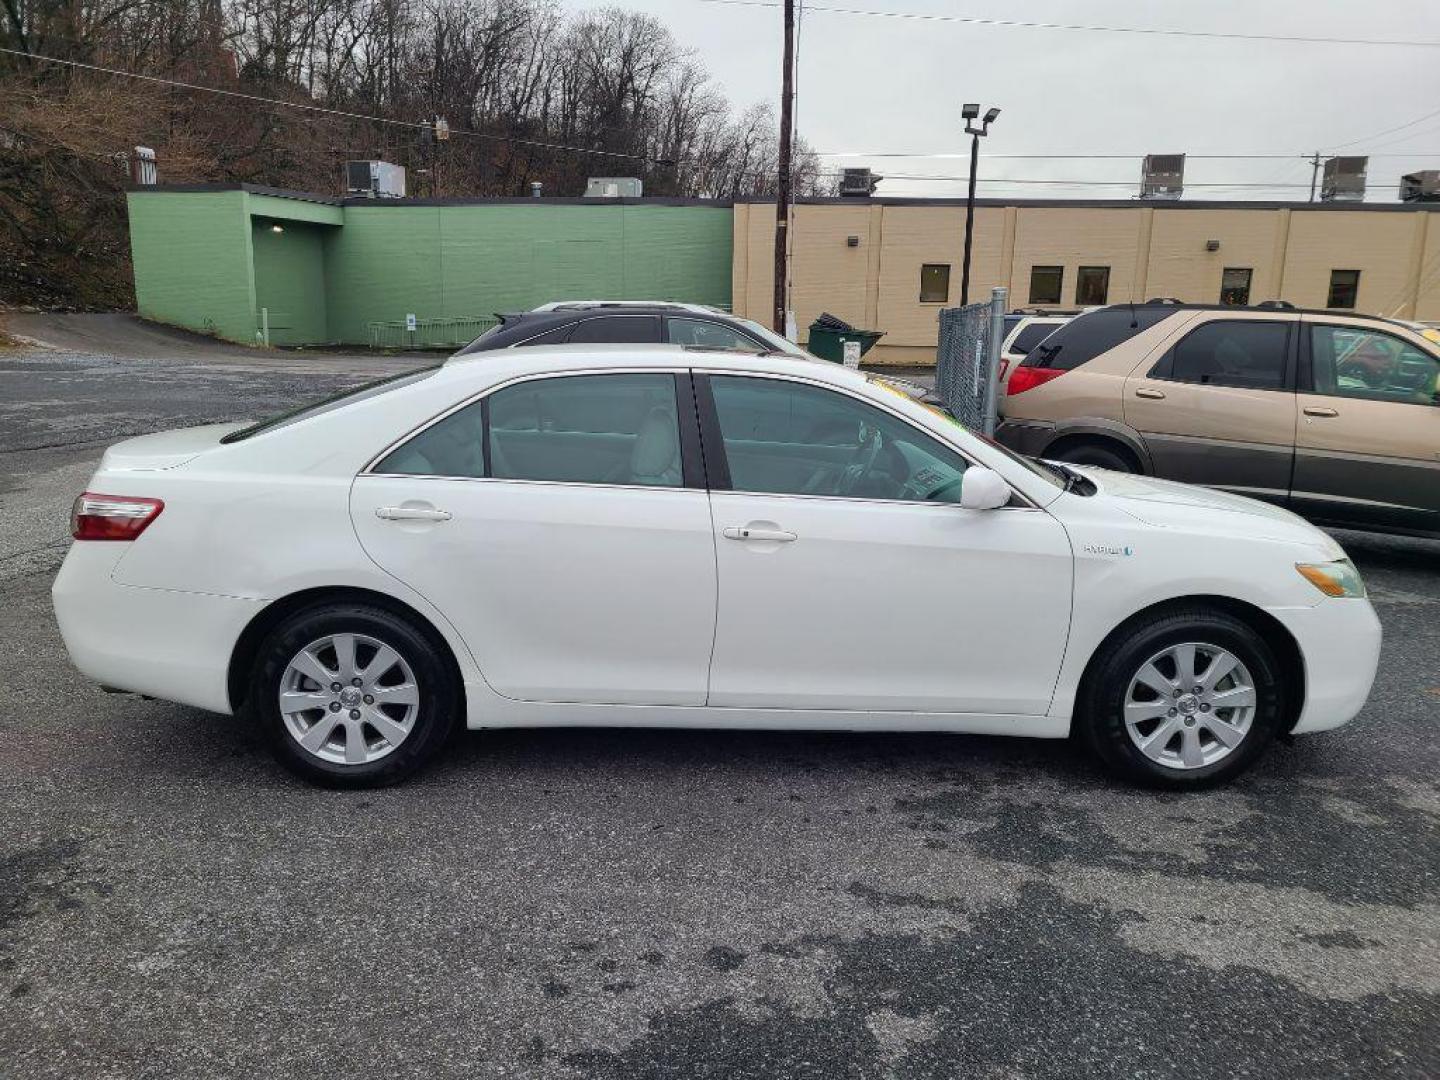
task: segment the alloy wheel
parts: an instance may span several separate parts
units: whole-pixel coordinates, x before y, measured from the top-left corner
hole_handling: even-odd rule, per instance
[[[1236,655],[1218,646],[1201,643],[1184,643],[1171,646],[1149,658],[1131,678],[1124,700],[1125,729],[1133,743],[1147,758],[1167,768],[1190,770],[1212,765],[1231,755],[1247,737],[1259,702],[1254,682],[1246,665]]]
[[[363,634],[338,633],[312,641],[291,659],[280,680],[278,707],[288,734],[310,755],[333,764],[362,765],[379,760],[394,751],[412,733],[419,710],[419,688],[410,665],[394,648],[375,638]]]

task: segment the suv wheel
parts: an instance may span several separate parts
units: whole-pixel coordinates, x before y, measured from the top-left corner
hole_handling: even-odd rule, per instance
[[[1075,464],[1090,465],[1120,472],[1133,473],[1137,471],[1131,460],[1120,451],[1098,442],[1085,442],[1063,446],[1056,452],[1044,454],[1040,456]]]
[[[1161,613],[1143,621],[1104,646],[1094,660],[1079,701],[1078,730],[1110,771],[1148,786],[1180,789],[1205,787],[1227,782],[1250,767],[1280,728],[1287,711],[1285,674],[1270,647],[1249,625],[1225,613],[1204,607]]]

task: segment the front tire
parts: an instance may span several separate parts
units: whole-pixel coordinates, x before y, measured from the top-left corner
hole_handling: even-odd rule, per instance
[[[1082,687],[1077,718],[1080,735],[1112,773],[1145,786],[1170,789],[1199,789],[1229,782],[1252,766],[1288,717],[1287,680],[1274,651],[1252,627],[1227,612],[1197,607],[1167,611],[1141,620],[1107,642],[1094,659]]]
[[[288,771],[322,786],[356,788],[385,786],[406,778],[434,758],[454,729],[462,706],[459,684],[432,636],[402,617],[382,608],[358,603],[334,603],[306,609],[289,616],[271,631],[259,649],[248,700],[276,758]]]
[[[1098,443],[1085,442],[1064,446],[1057,452],[1044,454],[1040,456],[1073,464],[1094,466],[1118,472],[1135,473],[1137,470],[1131,460],[1120,451]]]

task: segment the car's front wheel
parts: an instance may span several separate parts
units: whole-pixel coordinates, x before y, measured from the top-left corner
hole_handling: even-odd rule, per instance
[[[1275,652],[1251,626],[1226,612],[1203,607],[1162,612],[1135,624],[1103,645],[1084,681],[1077,720],[1081,734],[1111,771],[1150,787],[1199,788],[1227,782],[1251,766],[1279,730],[1287,715],[1287,678]]]
[[[372,787],[395,783],[417,770],[439,751],[454,728],[460,708],[459,686],[430,636],[404,618],[380,607],[338,602],[296,612],[274,628],[260,648],[253,675],[250,702],[279,762],[297,775],[325,786]]]

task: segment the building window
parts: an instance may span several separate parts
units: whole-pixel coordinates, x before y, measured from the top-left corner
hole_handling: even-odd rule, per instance
[[[1326,307],[1334,309],[1354,309],[1356,305],[1360,270],[1332,270]]]
[[[1032,266],[1029,301],[1032,304],[1049,304],[1053,305],[1061,303],[1063,276],[1063,266]]]
[[[1083,266],[1078,269],[1076,285],[1076,304],[1080,306],[1101,306],[1107,303],[1110,267]]]
[[[948,301],[950,269],[950,264],[923,264],[921,268],[920,281],[920,303],[944,303]]]
[[[1253,271],[1249,268],[1225,268],[1222,273],[1219,301],[1221,305],[1242,306],[1248,305]]]

